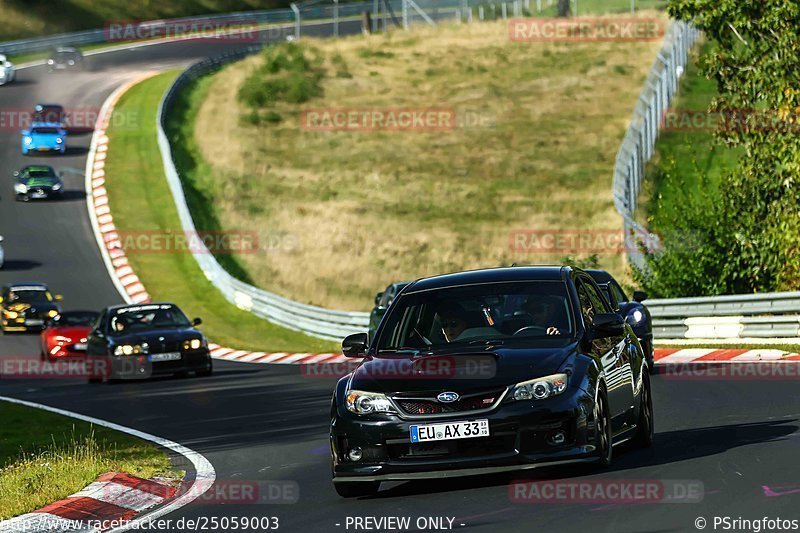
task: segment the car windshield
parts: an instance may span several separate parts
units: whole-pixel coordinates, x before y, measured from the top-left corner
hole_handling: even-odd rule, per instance
[[[44,170],[35,170],[34,171],[30,171],[23,177],[27,180],[36,181],[53,181],[57,178],[51,171]]]
[[[556,336],[571,336],[575,328],[567,287],[563,281],[525,281],[521,282],[492,283],[448,288],[412,293],[401,298],[391,310],[386,324],[377,340],[379,351],[389,351],[407,349],[435,349],[457,344],[470,344],[492,341],[519,341]]]
[[[9,292],[8,303],[41,303],[54,301],[49,291],[40,289],[14,289]]]
[[[74,311],[72,312],[66,312],[62,313],[55,318],[53,322],[53,326],[90,326],[94,323],[98,316],[99,313],[87,311]]]
[[[109,330],[111,336],[118,336],[158,329],[166,329],[190,327],[191,323],[179,308],[171,305],[145,305],[118,309],[110,319]]]
[[[34,112],[34,122],[47,122],[51,123],[56,122],[62,122],[64,113],[62,107],[43,107]]]
[[[32,132],[36,134],[58,134],[59,132],[60,131],[56,128],[50,127],[37,127],[32,129]]]

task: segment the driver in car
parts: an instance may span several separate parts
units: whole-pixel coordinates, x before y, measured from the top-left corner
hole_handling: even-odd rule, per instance
[[[555,318],[559,315],[558,311],[562,303],[559,298],[548,296],[538,296],[528,300],[524,305],[523,308],[530,316],[532,320],[532,325],[546,330],[547,335],[561,335],[560,331],[556,324]]]

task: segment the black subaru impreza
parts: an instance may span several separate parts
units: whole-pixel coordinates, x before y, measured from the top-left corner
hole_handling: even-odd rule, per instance
[[[570,267],[513,267],[457,273],[413,281],[391,305],[369,346],[366,333],[346,337],[342,348],[346,356],[364,358],[355,371],[338,381],[332,400],[330,438],[334,487],[342,497],[373,495],[381,482],[482,474],[577,462],[611,463],[614,445],[633,439],[641,447],[653,444],[653,415],[648,366],[636,335],[621,316],[613,312],[594,280],[582,270]]]

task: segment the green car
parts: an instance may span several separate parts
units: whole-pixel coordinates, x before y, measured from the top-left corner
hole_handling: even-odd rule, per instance
[[[55,171],[52,167],[43,165],[30,165],[14,173],[16,180],[14,187],[17,201],[28,201],[31,199],[44,199],[48,198],[59,197],[63,194],[64,186],[60,176]]]

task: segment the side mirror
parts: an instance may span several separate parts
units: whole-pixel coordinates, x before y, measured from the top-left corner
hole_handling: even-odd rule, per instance
[[[57,301],[62,301],[63,299],[63,295],[59,294],[55,294],[57,295],[54,295],[54,300]]]
[[[602,313],[594,316],[593,327],[597,338],[604,338],[623,334],[625,330],[625,320],[619,313]]]
[[[13,174],[14,177],[18,177],[20,175],[19,171],[14,171]]]
[[[641,302],[647,299],[647,293],[644,291],[639,290],[635,290],[633,294],[633,300],[637,302]]]
[[[202,324],[202,319],[199,317],[195,317],[192,321],[192,325],[195,326]]]
[[[0,242],[3,242],[4,239],[2,235],[0,235]]]
[[[99,329],[95,329],[91,331],[91,336],[95,336],[101,338],[105,337],[104,336],[103,332]]]
[[[368,333],[357,333],[346,336],[342,343],[342,348],[343,354],[347,357],[360,358],[365,356],[368,345]]]
[[[384,293],[383,292],[379,292],[375,294],[374,302],[375,306],[378,306],[382,297]]]

